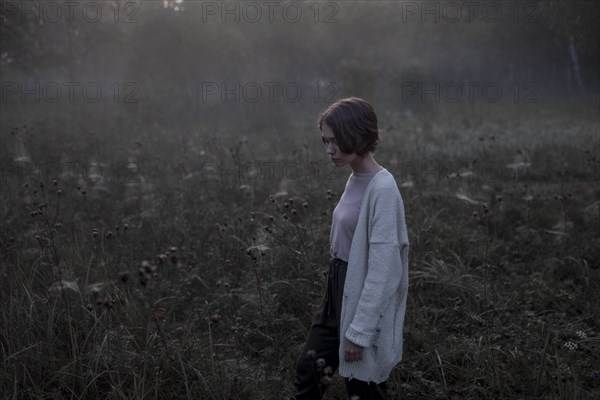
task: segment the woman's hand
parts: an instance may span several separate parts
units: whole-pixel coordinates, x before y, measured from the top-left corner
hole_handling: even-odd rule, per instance
[[[348,362],[358,361],[362,360],[363,347],[357,345],[353,343],[344,337],[344,343],[345,361]]]

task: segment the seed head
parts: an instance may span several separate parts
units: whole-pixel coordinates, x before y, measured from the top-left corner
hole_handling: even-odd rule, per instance
[[[156,271],[157,267],[147,261],[142,261],[142,267],[144,271],[144,272],[149,273]]]
[[[118,273],[119,278],[121,281],[121,282],[125,283],[129,280],[130,274],[128,271],[122,271]]]
[[[166,313],[166,308],[162,307],[161,307],[153,314],[152,319],[154,321],[161,321],[165,319]]]
[[[570,350],[574,350],[578,347],[577,343],[570,341],[566,341],[563,346],[569,349]]]
[[[113,306],[115,302],[115,301],[111,299],[107,299],[104,301],[104,305],[107,309],[111,309]]]

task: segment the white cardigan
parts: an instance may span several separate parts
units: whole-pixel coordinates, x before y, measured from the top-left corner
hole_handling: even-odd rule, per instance
[[[393,175],[385,167],[373,177],[366,189],[360,209],[358,222],[352,241],[345,282],[340,324],[340,332],[352,342],[363,347],[362,360],[351,362],[344,361],[344,341],[340,340],[339,355],[340,359],[339,375],[348,378],[355,378],[363,381],[380,383],[388,379],[392,369],[402,359],[403,341],[403,329],[408,289],[408,257],[409,243],[405,217],[403,200]]]

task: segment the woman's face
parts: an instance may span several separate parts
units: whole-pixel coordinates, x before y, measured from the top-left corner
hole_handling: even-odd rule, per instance
[[[334,164],[339,167],[349,164],[357,157],[357,153],[347,154],[342,152],[339,148],[333,133],[330,128],[326,123],[322,123],[322,140],[326,151],[328,155],[331,159]]]

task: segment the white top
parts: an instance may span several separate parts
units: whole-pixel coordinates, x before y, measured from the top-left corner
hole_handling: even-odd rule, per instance
[[[409,243],[404,210],[404,203],[393,175],[384,168],[373,176],[365,191],[351,245],[344,287],[340,324],[340,336],[344,336],[353,343],[364,347],[362,361],[344,362],[344,341],[340,339],[339,356],[339,375],[348,378],[355,378],[367,382],[373,381],[379,383],[387,380],[393,367],[402,360],[404,319],[408,290],[408,259]]]
[[[366,187],[378,171],[372,172],[352,172],[349,177],[342,195],[332,214],[332,221],[330,235],[330,255],[347,262],[349,256],[351,243],[358,220],[358,216]]]

